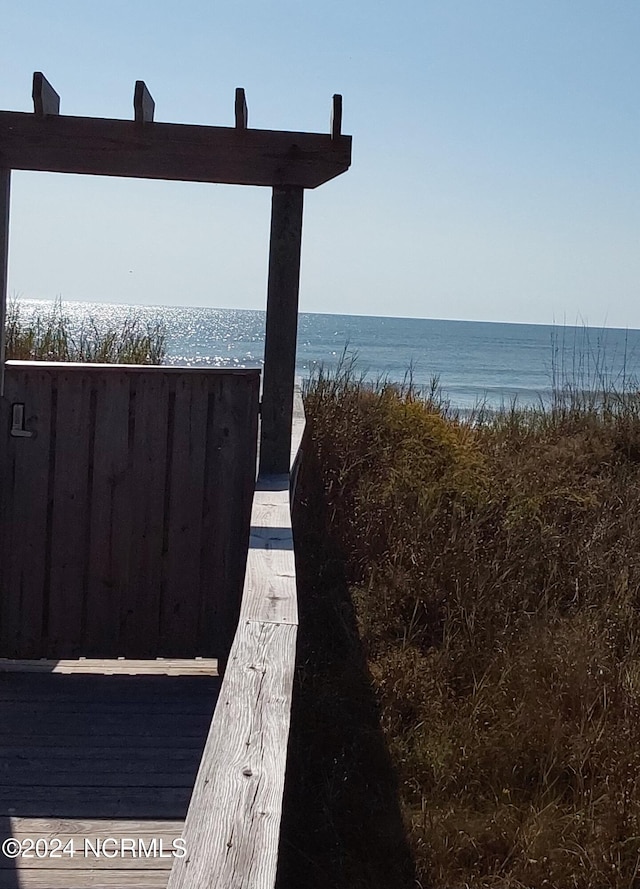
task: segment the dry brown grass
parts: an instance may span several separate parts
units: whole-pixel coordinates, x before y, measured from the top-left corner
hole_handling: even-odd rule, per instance
[[[316,470],[315,495],[325,498],[333,547],[344,565],[386,740],[400,781],[402,806],[418,879],[424,887],[557,887],[630,889],[640,885],[640,404],[638,396],[611,397],[597,406],[559,398],[551,411],[510,411],[472,423],[456,419],[434,396],[423,401],[411,391],[380,385],[373,390],[347,374],[317,378],[307,392],[308,443]]]

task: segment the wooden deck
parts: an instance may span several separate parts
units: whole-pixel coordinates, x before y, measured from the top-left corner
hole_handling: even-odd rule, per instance
[[[43,838],[38,850],[46,855],[12,859],[0,853],[0,889],[74,889],[78,887],[133,889],[165,889],[174,857],[174,841],[181,837],[185,817],[219,692],[221,681],[195,662],[190,665],[191,675],[169,675],[178,668],[174,662],[159,666],[170,674],[124,673],[125,665],[117,662],[109,675],[37,671],[34,664],[31,672],[0,672],[0,842],[12,836],[22,842]],[[110,669],[104,663],[91,669]]]

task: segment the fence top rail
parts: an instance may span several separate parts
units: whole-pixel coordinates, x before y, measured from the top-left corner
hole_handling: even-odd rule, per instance
[[[261,368],[211,367],[197,367],[174,365],[146,365],[117,363],[113,364],[107,364],[87,362],[59,362],[32,360],[10,360],[5,363],[8,368],[14,367],[18,369],[57,370],[62,371],[77,369],[90,372],[110,372],[146,373],[193,374],[255,376],[261,373]]]

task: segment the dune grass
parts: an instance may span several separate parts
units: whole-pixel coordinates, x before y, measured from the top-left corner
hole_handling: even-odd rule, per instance
[[[315,557],[316,599],[328,596],[328,579],[343,571],[359,638],[348,643],[362,647],[378,720],[397,776],[401,809],[415,870],[401,885],[453,889],[457,887],[626,887],[640,886],[640,398],[635,391],[584,400],[578,388],[557,393],[551,409],[507,410],[462,421],[433,392],[420,398],[411,387],[369,386],[348,370],[330,376],[319,374],[306,391],[305,492],[296,510],[301,559]],[[346,673],[314,690],[307,714],[314,722],[307,761],[321,764],[329,736],[334,747],[324,760],[325,778],[315,781],[316,808],[326,813],[315,834],[333,838],[321,866],[335,874],[325,885],[361,885],[353,877],[380,845],[365,817],[357,840],[352,818],[341,821],[330,798],[337,769],[363,791],[354,774],[363,767],[352,740],[362,734],[362,707],[349,705]],[[344,777],[341,812],[356,812],[357,802]],[[338,633],[344,603],[333,610],[334,627],[324,627],[325,640]],[[343,722],[342,748],[336,749],[335,721]],[[310,858],[321,853],[313,843],[302,850]],[[325,510],[326,522],[318,531],[317,509]],[[298,690],[304,706],[305,682]]]
[[[6,330],[6,359],[106,363],[117,363],[154,365],[162,363],[166,350],[164,329],[160,323],[145,324],[133,314],[119,327],[101,324],[92,317],[88,317],[79,328],[75,327],[59,299],[54,303],[50,311],[26,317],[18,300],[11,300],[7,307]]]

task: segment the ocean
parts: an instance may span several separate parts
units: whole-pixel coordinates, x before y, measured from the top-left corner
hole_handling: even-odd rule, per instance
[[[604,385],[620,389],[634,385],[640,374],[640,330],[567,326],[417,319],[300,313],[298,329],[297,375],[304,380],[321,368],[332,370],[343,359],[354,363],[356,373],[372,381],[380,379],[401,383],[410,377],[415,385],[427,388],[436,377],[442,393],[453,407],[468,410],[482,404],[492,409],[515,402],[523,406],[548,402],[553,388],[565,384],[582,389],[597,390]],[[263,365],[265,312],[233,309],[134,306],[86,302],[64,302],[62,306],[73,330],[78,330],[90,317],[99,325],[119,325],[130,316],[137,316],[143,324],[161,322],[167,333],[167,364],[221,367],[247,367]],[[22,315],[51,311],[52,301],[20,299]]]

